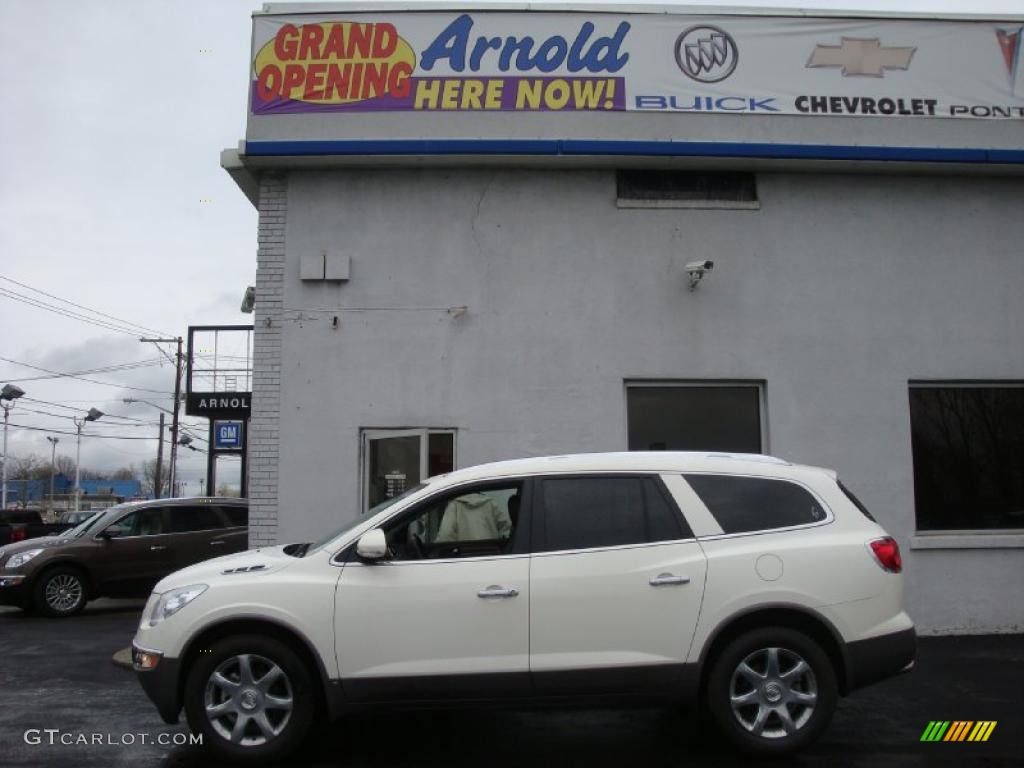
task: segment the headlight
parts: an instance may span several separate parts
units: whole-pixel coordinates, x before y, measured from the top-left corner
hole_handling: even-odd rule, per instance
[[[45,550],[41,549],[31,549],[14,554],[6,563],[4,567],[12,569],[23,565],[44,551]]]
[[[197,584],[171,590],[161,595],[148,624],[153,626],[176,613],[207,590],[208,586],[204,584]]]

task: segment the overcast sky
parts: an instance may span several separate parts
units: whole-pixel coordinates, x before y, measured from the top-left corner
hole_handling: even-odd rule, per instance
[[[0,71],[0,277],[0,356],[0,384],[15,380],[35,402],[18,401],[10,423],[73,433],[70,415],[94,405],[110,415],[85,432],[147,439],[82,439],[82,466],[109,469],[155,457],[157,409],[144,404],[126,405],[121,400],[132,395],[169,408],[174,369],[133,333],[104,329],[18,302],[9,292],[54,304],[60,303],[10,280],[165,334],[184,335],[188,324],[249,322],[238,310],[244,287],[255,282],[256,212],[219,165],[219,152],[244,137],[251,12],[262,4],[242,0],[49,2],[45,0],[0,0],[0,45],[5,62]],[[1024,0],[943,0],[751,2],[743,6],[1024,14]],[[46,432],[18,429],[10,431],[10,455],[34,452],[49,457]],[[68,378],[38,379],[43,373],[18,363],[70,373],[140,361],[145,367],[86,375],[104,385]],[[194,494],[205,471],[205,455],[182,450],[178,472]],[[59,434],[58,452],[74,457],[75,437]],[[205,420],[190,418],[195,436],[205,436]]]

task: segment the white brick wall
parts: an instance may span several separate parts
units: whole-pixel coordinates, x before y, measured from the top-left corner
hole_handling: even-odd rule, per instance
[[[285,257],[285,221],[287,206],[287,178],[264,175],[260,186],[254,344],[252,414],[249,426],[248,488],[249,504],[249,547],[277,544],[277,530],[281,335],[280,317],[283,304],[283,280]]]

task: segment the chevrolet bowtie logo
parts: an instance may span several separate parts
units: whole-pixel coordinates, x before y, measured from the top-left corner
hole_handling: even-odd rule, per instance
[[[884,77],[884,70],[891,69],[908,70],[916,47],[882,47],[878,38],[868,39],[842,37],[839,46],[817,44],[806,65],[807,68],[841,68],[843,76],[861,76]]]

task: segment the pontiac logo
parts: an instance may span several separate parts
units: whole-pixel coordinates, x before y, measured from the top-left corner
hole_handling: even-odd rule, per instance
[[[1024,31],[1024,26],[1013,29],[996,29],[996,35],[1005,63],[1011,86],[1014,86],[1019,63],[1020,55],[1022,31]]]
[[[841,68],[844,77],[857,76],[884,77],[885,70],[907,70],[917,47],[882,47],[879,38],[867,39],[842,37],[840,45],[836,46],[817,44],[806,65],[807,68]]]
[[[721,81],[730,76],[735,69],[738,62],[738,49],[732,37],[722,29],[712,26],[695,26],[686,30],[677,38],[675,46],[675,58],[680,70],[690,78],[702,83],[713,83]]]

